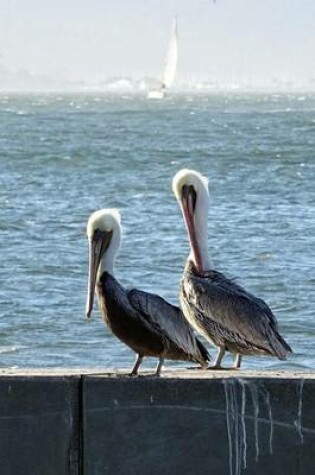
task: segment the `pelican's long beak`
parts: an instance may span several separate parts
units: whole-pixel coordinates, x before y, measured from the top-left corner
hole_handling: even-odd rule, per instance
[[[90,318],[93,308],[95,289],[96,279],[98,268],[100,264],[103,252],[102,252],[104,240],[104,232],[99,231],[94,233],[92,239],[89,239],[89,270],[88,287],[86,305],[86,309],[85,311],[87,318]]]
[[[197,270],[202,271],[202,262],[201,255],[198,243],[195,224],[194,216],[197,196],[196,197],[196,192],[193,186],[184,185],[182,189],[182,205],[183,213],[187,228],[191,245],[192,250],[194,254],[195,259],[195,263]]]

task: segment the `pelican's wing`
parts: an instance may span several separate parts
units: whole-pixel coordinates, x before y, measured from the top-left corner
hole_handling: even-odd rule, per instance
[[[181,310],[176,306],[170,304],[157,295],[134,289],[128,291],[128,299],[133,308],[144,317],[148,321],[163,332],[167,338],[188,354],[199,357],[202,356],[205,360],[209,356],[205,347],[196,338],[191,328],[183,315]]]
[[[199,312],[205,317],[210,319],[221,326],[222,328],[240,342],[244,340],[258,346],[269,349],[280,357],[284,357],[290,348],[278,333],[278,328],[276,319],[269,307],[264,301],[247,292],[240,286],[217,271],[212,271],[199,276],[192,273],[187,273],[182,283],[184,292],[190,303]]]

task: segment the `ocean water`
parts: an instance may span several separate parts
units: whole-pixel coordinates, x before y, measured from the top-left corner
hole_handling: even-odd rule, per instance
[[[84,318],[87,281],[87,258],[86,222],[91,211],[103,207],[116,207],[121,210],[124,230],[123,245],[117,261],[116,273],[123,284],[158,293],[173,302],[177,302],[178,284],[188,252],[188,242],[180,211],[171,191],[172,176],[182,167],[195,168],[209,177],[211,204],[208,220],[209,250],[216,267],[268,302],[277,316],[281,332],[293,348],[294,354],[286,364],[266,357],[244,359],[243,368],[313,368],[315,364],[315,273],[315,94],[265,94],[170,95],[165,101],[151,102],[140,96],[76,95],[41,94],[0,96],[0,245],[1,249],[0,288],[0,367],[132,367],[133,353],[112,336],[102,321],[96,305],[91,322]]]

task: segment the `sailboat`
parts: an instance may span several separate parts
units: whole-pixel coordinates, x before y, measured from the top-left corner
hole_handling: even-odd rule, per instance
[[[177,24],[177,20],[178,19],[174,18],[172,26],[171,36],[167,54],[164,73],[162,82],[160,87],[149,91],[147,97],[150,99],[163,99],[165,94],[166,89],[170,88],[173,84],[175,79],[177,65],[178,53],[178,41]]]

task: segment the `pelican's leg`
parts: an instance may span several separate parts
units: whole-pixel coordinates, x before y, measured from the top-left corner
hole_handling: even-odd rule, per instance
[[[223,369],[221,366],[221,362],[225,354],[225,349],[223,348],[219,348],[215,361],[213,365],[208,367],[209,370],[222,369]]]
[[[235,357],[234,363],[233,367],[236,369],[239,369],[241,365],[242,355],[240,354],[236,354]]]
[[[130,375],[133,376],[137,375],[138,374],[138,370],[143,360],[143,356],[141,355],[137,355],[136,358],[135,362]]]
[[[164,358],[162,357],[160,357],[159,360],[156,370],[155,376],[156,375],[158,378],[161,374],[162,367],[164,363]]]
[[[197,368],[203,370],[209,369],[208,368],[209,364],[208,361],[204,361],[206,362],[200,363],[201,367]]]

